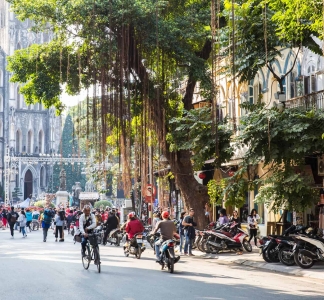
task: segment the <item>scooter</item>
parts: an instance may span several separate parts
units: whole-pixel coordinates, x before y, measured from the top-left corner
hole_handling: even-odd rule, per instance
[[[142,233],[137,233],[131,241],[126,241],[125,245],[124,246],[124,254],[127,258],[129,255],[130,254],[135,255],[136,258],[139,259],[141,258],[141,255],[145,250],[146,249],[144,245],[143,244],[143,237]]]
[[[297,265],[304,269],[307,269],[312,267],[316,261],[324,261],[324,239],[320,237],[315,234],[315,230],[309,228],[309,236],[296,236],[296,240],[298,241],[295,245],[293,249],[294,259]]]
[[[176,259],[174,250],[175,242],[175,241],[171,239],[168,240],[163,242],[160,249],[160,256],[161,260],[160,264],[161,266],[161,270],[162,270],[167,266],[169,273],[173,273],[174,271],[174,264],[178,262],[180,258],[179,255]]]
[[[120,243],[122,239],[122,235],[120,229],[117,228],[117,229],[112,230],[109,234],[108,239],[107,237],[107,242],[103,244],[106,245],[108,243],[112,244],[111,245],[120,246]],[[103,232],[105,231],[104,229]]]

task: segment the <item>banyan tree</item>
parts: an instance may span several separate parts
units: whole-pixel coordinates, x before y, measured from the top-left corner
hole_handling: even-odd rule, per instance
[[[34,24],[33,31],[37,34],[48,31],[54,33],[54,38],[49,42],[19,50],[9,59],[9,68],[13,74],[11,81],[22,83],[20,90],[27,103],[41,102],[47,107],[54,105],[60,113],[64,108],[60,100],[63,90],[70,94],[78,94],[82,90],[87,90],[86,125],[85,135],[103,161],[106,154],[107,138],[113,134],[121,161],[123,182],[126,192],[131,190],[131,179],[147,181],[148,163],[148,146],[153,145],[167,158],[173,175],[182,193],[186,206],[194,208],[200,225],[204,219],[204,203],[208,201],[207,188],[195,181],[192,157],[193,153],[189,147],[170,147],[175,129],[170,120],[177,118],[181,120],[181,116],[191,110],[195,89],[198,82],[201,95],[211,104],[209,112],[211,123],[206,122],[215,138],[215,146],[207,151],[209,156],[219,158],[218,133],[215,92],[212,70],[216,61],[214,39],[219,23],[216,17],[219,6],[215,1],[199,0],[53,0],[10,0],[13,11],[21,21],[28,19]],[[180,127],[176,127],[178,137],[181,132],[183,140],[187,139],[190,132],[182,132]]]

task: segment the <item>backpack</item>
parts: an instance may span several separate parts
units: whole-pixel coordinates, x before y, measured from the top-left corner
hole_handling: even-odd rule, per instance
[[[10,223],[16,223],[17,219],[17,217],[16,213],[12,212],[10,212]]]
[[[45,224],[51,224],[52,220],[52,214],[49,210],[45,210],[44,212],[44,216],[43,219]]]

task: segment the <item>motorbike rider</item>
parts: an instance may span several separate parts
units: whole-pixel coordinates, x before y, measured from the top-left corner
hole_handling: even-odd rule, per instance
[[[144,229],[143,225],[140,220],[137,219],[134,212],[132,212],[128,214],[129,221],[127,222],[125,230],[127,234],[127,239],[131,241],[130,242],[132,245],[132,240],[138,232],[139,233],[140,233],[144,231]]]
[[[119,224],[119,219],[116,215],[116,211],[113,208],[106,222],[104,223],[107,227],[104,235],[103,244],[105,245],[107,243],[107,239],[111,231],[117,228],[118,228]]]
[[[83,214],[80,216],[79,221],[79,229],[82,235],[81,245],[82,249],[82,255],[85,256],[85,251],[88,238],[88,234],[92,232],[92,231],[96,226],[96,220],[95,215],[91,213],[91,209],[89,205],[85,205],[83,209]]]
[[[162,221],[158,222],[155,228],[152,232],[153,236],[159,229],[160,231],[160,238],[155,244],[156,260],[157,258],[156,262],[161,263],[160,251],[160,247],[164,241],[171,239],[173,239],[174,234],[176,234],[176,229],[175,225],[173,221],[169,220],[169,214],[167,211],[163,211],[165,212],[162,212]],[[179,255],[175,260],[176,263],[180,258]]]

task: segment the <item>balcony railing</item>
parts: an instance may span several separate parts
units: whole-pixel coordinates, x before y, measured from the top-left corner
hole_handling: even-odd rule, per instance
[[[303,107],[307,109],[320,109],[320,110],[324,109],[324,89],[320,91],[309,94],[293,98],[290,99],[285,102],[286,103],[286,107],[289,108]]]

